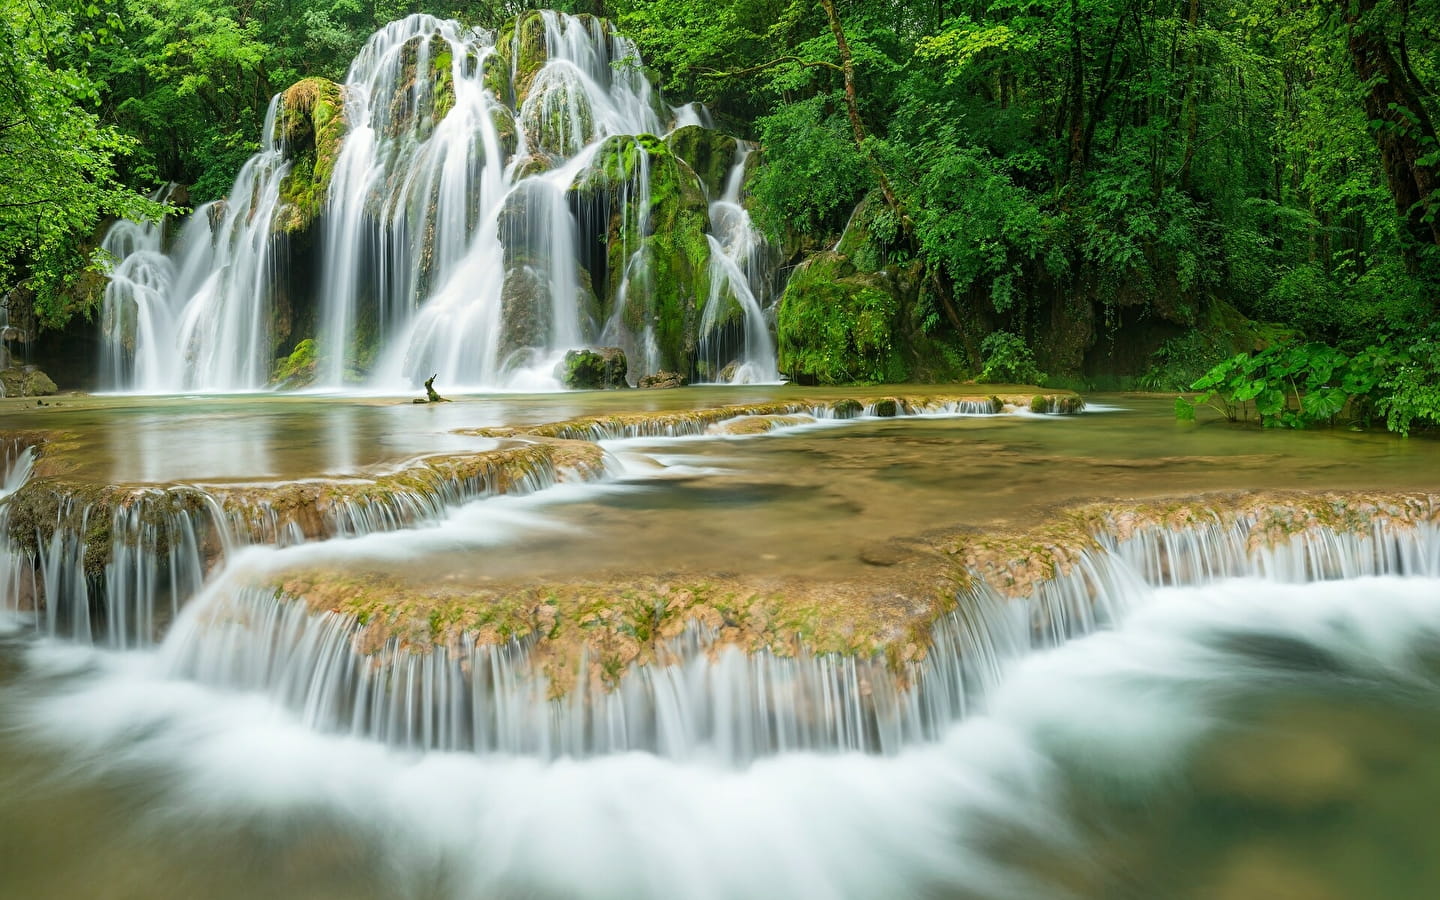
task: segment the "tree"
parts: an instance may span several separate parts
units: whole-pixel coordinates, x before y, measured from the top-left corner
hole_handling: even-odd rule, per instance
[[[0,90],[0,292],[13,317],[26,318],[32,311],[41,327],[56,327],[76,313],[91,313],[96,296],[73,296],[67,292],[79,272],[100,262],[81,252],[103,218],[156,212],[158,207],[116,181],[114,162],[134,149],[136,141],[101,123],[93,110],[97,95],[95,85],[82,69],[61,62],[76,48],[105,38],[108,33],[83,34],[73,30],[74,10],[61,4],[39,0],[0,0],[0,67],[4,73]]]

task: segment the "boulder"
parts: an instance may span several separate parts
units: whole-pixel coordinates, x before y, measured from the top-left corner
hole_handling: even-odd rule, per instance
[[[639,378],[638,387],[644,389],[666,389],[683,387],[687,383],[685,377],[679,373],[667,371],[661,371]]]
[[[59,389],[51,378],[35,366],[26,366],[14,366],[0,370],[0,394],[6,397],[30,397],[54,395]]]
[[[624,352],[615,346],[595,349],[580,349],[568,351],[556,371],[556,375],[565,387],[572,389],[596,389],[623,388],[629,386],[626,379],[628,366]]]

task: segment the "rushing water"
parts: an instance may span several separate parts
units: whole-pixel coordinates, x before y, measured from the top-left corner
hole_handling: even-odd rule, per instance
[[[543,12],[543,61],[518,108],[495,92],[493,72],[509,49],[509,92],[522,84],[520,27],[510,48],[496,48],[496,35],[417,13],[373,34],[352,63],[343,87],[345,132],[313,237],[318,253],[313,335],[321,351],[317,387],[364,384],[369,390],[407,389],[434,373],[445,386],[553,389],[555,364],[566,350],[604,342],[628,350],[632,382],[662,365],[651,313],[653,296],[677,287],[652,283],[651,241],[620,250],[627,267],[609,318],[597,320],[579,274],[586,244],[574,191],[607,137],[660,134],[701,119],[693,107],[667,108],[644,75],[637,47],[600,20]],[[292,266],[305,265],[284,252],[281,188],[294,160],[283,139],[284,104],[280,94],[271,102],[261,136],[264,148],[241,171],[226,201],[199,206],[167,248],[164,223],[117,223],[104,246],[118,260],[106,291],[105,388],[152,393],[253,390],[267,387],[276,352],[306,334],[281,340],[276,323],[309,298],[282,296]],[[747,146],[742,144],[723,192],[710,207],[709,296],[696,298],[704,307],[706,365],[738,382],[777,381],[769,256],[740,201]],[[636,142],[640,163],[617,199],[624,216],[639,214],[638,236],[649,235],[649,151]],[[714,326],[733,303],[741,310],[741,340],[728,340]]]
[[[117,896],[460,897],[1337,897],[1429,897],[1436,879],[1429,810],[1440,776],[1431,751],[1440,723],[1440,539],[1433,525],[1375,527],[1360,534],[1310,530],[1271,550],[1253,543],[1245,520],[1103,540],[1070,573],[1012,600],[978,586],[960,597],[962,616],[939,623],[932,655],[901,685],[885,667],[823,655],[778,658],[680,648],[681,663],[628,674],[614,695],[552,702],[528,675],[521,644],[465,671],[401,652],[402,668],[354,667],[348,621],[244,590],[241,576],[300,564],[383,569],[403,578],[563,578],[632,565],[652,570],[797,575],[813,583],[894,564],[874,547],[914,547],[926,529],[1035,520],[1050,504],[1092,497],[1314,485],[1435,490],[1434,446],[1358,435],[1279,435],[1170,424],[1161,410],[1046,417],[961,417],[804,423],[760,437],[718,435],[609,441],[612,479],[499,498],[454,497],[421,527],[288,547],[235,549],[154,645],[104,650],[34,635],[24,614],[0,622],[0,894],[19,897]],[[285,442],[332,442],[334,427],[313,414],[341,404],[283,400],[272,412],[297,429]],[[140,407],[68,413],[142,431],[163,426]],[[444,409],[449,428],[508,414],[484,400]],[[359,406],[347,429],[394,428],[396,407]],[[31,454],[6,457],[6,494],[29,476]],[[454,708],[446,696],[494,711],[485,717],[412,714]],[[258,415],[252,400],[208,409],[217,418]]]

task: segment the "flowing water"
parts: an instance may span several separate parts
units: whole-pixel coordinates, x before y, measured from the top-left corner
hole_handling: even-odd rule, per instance
[[[23,609],[0,622],[0,890],[12,897],[546,897],[1095,897],[1295,898],[1430,897],[1437,879],[1430,812],[1440,776],[1440,534],[1433,525],[1303,533],[1273,549],[1256,549],[1247,521],[1103,539],[1073,572],[1016,599],[979,588],[960,594],[962,617],[937,623],[936,647],[909,687],[891,683],[886,669],[820,654],[790,658],[690,652],[682,665],[630,676],[584,718],[519,677],[521,657],[492,659],[484,688],[428,670],[423,683],[495,705],[494,716],[396,717],[393,704],[437,700],[373,681],[355,708],[346,624],[264,596],[243,611],[230,580],[275,566],[380,566],[400,582],[604,578],[630,571],[897,584],[932,532],[1029,527],[1074,501],[1282,489],[1440,490],[1434,443],[1361,434],[1295,435],[1173,423],[1160,403],[1121,397],[1078,417],[953,415],[786,423],[771,434],[607,439],[608,477],[514,496],[458,500],[416,529],[235,551],[155,642],[94,647],[36,635]],[[83,458],[96,475],[248,479],[298,472],[352,472],[488,441],[451,434],[454,427],[562,420],[620,402],[607,395],[568,395],[529,405],[504,396],[426,408],[319,400],[209,400],[167,424],[168,400],[47,413],[80,433],[130,435]],[[234,458],[205,470],[200,449],[149,467],[131,457],[189,441],[235,447]],[[7,455],[5,495],[24,484],[33,457]],[[694,403],[694,391],[631,398],[660,407]],[[779,389],[749,388],[724,397],[754,399]],[[247,422],[262,437],[237,443]]]
[[[654,146],[617,137],[658,135],[708,119],[703,109],[666,107],[644,74],[638,48],[601,20],[543,12],[537,21],[538,52],[515,27],[511,45],[496,47],[497,35],[419,13],[390,24],[373,35],[352,63],[341,91],[345,132],[335,156],[325,201],[302,241],[288,229],[296,210],[282,194],[298,158],[284,137],[294,114],[277,94],[260,133],[263,149],[244,166],[226,200],[200,206],[183,224],[118,222],[104,246],[117,259],[106,294],[103,386],[108,390],[149,393],[248,391],[266,388],[276,361],[303,337],[314,337],[320,356],[315,386],[380,391],[414,388],[432,373],[446,387],[555,389],[555,366],[566,350],[605,343],[629,352],[631,382],[662,367],[652,310],[680,285],[655,282],[649,166]],[[709,209],[708,276],[694,275],[707,325],[703,339],[710,380],[777,381],[773,328],[773,264],[740,201],[747,145],[741,144],[731,173]],[[590,229],[605,230],[609,216],[584,218],[581,186],[610,173],[604,148],[632,148],[639,164],[604,206],[618,206],[621,225],[611,241],[638,240],[617,250],[625,269],[608,316],[598,316],[590,281],[604,266],[584,272]],[[715,327],[739,307],[739,340]],[[682,163],[681,178],[696,178]]]

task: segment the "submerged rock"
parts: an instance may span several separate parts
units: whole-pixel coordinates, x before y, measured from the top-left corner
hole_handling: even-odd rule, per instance
[[[58,388],[54,381],[36,366],[27,365],[0,369],[0,395],[7,397],[23,397],[48,396],[58,393]]]
[[[569,350],[557,369],[557,376],[565,387],[573,389],[602,389],[627,387],[627,359],[622,349],[614,347],[594,349]]]

